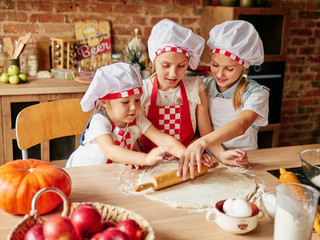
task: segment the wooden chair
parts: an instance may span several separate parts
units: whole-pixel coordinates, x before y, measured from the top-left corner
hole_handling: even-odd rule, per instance
[[[261,127],[259,131],[260,132],[271,132],[272,134],[272,140],[271,147],[278,147],[279,143],[280,131],[280,123],[276,123],[278,124],[270,124],[264,127]]]
[[[80,136],[84,129],[92,113],[93,112],[83,112],[80,105],[80,99],[65,99],[36,104],[23,109],[18,115],[16,119],[16,135],[18,147],[22,150],[22,158],[27,160],[28,156],[27,149],[38,144],[43,143],[49,140],[62,137],[76,135],[76,148],[79,144]],[[41,156],[42,160],[50,161],[49,157],[45,157]],[[65,161],[63,162],[57,163],[57,165],[63,165]],[[41,154],[43,151],[43,146],[41,146]],[[49,149],[49,143],[46,147]],[[48,150],[44,151],[48,153]]]

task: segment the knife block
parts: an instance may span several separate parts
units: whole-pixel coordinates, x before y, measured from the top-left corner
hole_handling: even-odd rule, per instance
[[[52,68],[59,69],[74,69],[77,63],[76,58],[76,39],[72,38],[50,38],[51,42],[51,58]]]

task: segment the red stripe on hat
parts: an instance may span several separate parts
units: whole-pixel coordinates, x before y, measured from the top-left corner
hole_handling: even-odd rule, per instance
[[[138,88],[132,89],[116,93],[112,93],[108,94],[105,96],[101,98],[98,99],[101,100],[108,100],[122,98],[129,96],[137,94],[135,93],[135,89],[137,89],[140,95],[141,93],[142,95],[142,91],[143,92],[141,87]]]
[[[168,47],[164,47],[159,49],[155,52],[156,56],[160,55],[161,53],[173,51],[174,52],[179,52],[180,54],[180,51],[184,54],[190,59],[190,54],[185,49],[178,47],[174,47],[166,46]]]
[[[223,49],[217,49],[213,48],[215,49],[211,49],[211,53],[219,53],[227,56],[238,62],[239,64],[244,65],[245,63],[245,61],[244,61],[237,56],[231,53],[227,51],[226,50],[223,54],[223,51],[220,51]],[[230,57],[233,55],[234,57],[235,58]]]

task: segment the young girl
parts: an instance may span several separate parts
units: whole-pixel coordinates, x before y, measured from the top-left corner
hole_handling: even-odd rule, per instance
[[[199,158],[205,149],[215,144],[222,142],[224,147],[228,149],[240,148],[244,150],[248,150],[257,149],[257,133],[260,126],[264,126],[268,124],[268,102],[269,94],[268,89],[254,81],[247,79],[248,68],[252,65],[261,65],[264,59],[264,53],[262,41],[254,27],[249,22],[238,20],[228,21],[214,27],[210,32],[210,36],[207,44],[211,50],[211,70],[213,77],[207,78],[209,101],[209,110],[212,123],[214,127],[214,131],[197,140],[188,147],[182,158],[185,162],[193,161]]]
[[[202,137],[212,131],[208,110],[206,88],[200,77],[189,77],[185,76],[188,66],[193,69],[197,68],[204,46],[204,39],[191,31],[191,30],[165,18],[154,26],[148,41],[148,45],[149,57],[153,63],[153,67],[156,72],[151,78],[144,80],[143,87],[142,104],[144,113],[154,126],[162,131],[171,135],[187,146],[192,142],[197,128]],[[247,158],[246,153],[241,150],[226,151],[220,146],[209,148],[224,164],[243,166],[247,164]],[[146,152],[150,151],[155,145],[142,135],[141,140],[142,149]],[[184,167],[185,173],[189,164],[186,163]],[[196,163],[201,168],[199,162]]]
[[[81,101],[82,111],[89,111],[95,107],[95,111],[85,132],[83,144],[71,155],[66,164],[67,167],[104,164],[114,162],[129,164],[137,167],[148,165],[153,165],[162,160],[162,156],[165,152],[169,152],[175,156],[180,157],[185,148],[181,143],[174,138],[157,130],[140,112],[141,107],[140,100],[142,92],[142,80],[140,74],[130,64],[124,63],[115,63],[98,69],[87,91]],[[142,133],[160,146],[147,154],[140,152],[132,151],[137,139]]]

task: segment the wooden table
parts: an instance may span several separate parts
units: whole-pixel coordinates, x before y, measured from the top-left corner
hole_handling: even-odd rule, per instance
[[[69,200],[73,202],[94,201],[105,203],[129,209],[141,215],[149,221],[155,232],[157,240],[168,239],[172,240],[205,239],[226,239],[230,240],[245,239],[262,239],[269,240],[273,239],[273,222],[268,216],[264,216],[260,221],[256,229],[251,232],[244,235],[235,235],[221,229],[214,223],[208,223],[205,218],[205,212],[195,213],[188,213],[186,210],[173,208],[164,203],[150,200],[141,195],[127,195],[119,190],[121,175],[125,172],[135,180],[140,171],[137,170],[128,170],[123,165],[115,164],[107,164],[109,165],[74,168],[66,169],[72,179],[72,184],[73,188]],[[260,150],[248,151],[248,155],[250,160],[250,170],[264,182],[266,191],[275,192],[275,188],[279,183],[278,179],[265,171],[282,167],[287,168],[300,166],[300,162],[299,155],[301,151],[310,148],[320,148],[320,144],[265,149]],[[11,216],[0,209],[0,239],[5,239],[8,234],[17,224],[23,218],[20,216]],[[312,240],[320,239],[314,232]],[[58,208],[54,214],[60,213]]]
[[[16,139],[15,126],[15,119],[17,114],[25,107],[35,103],[46,102],[54,100],[72,98],[82,98],[88,87],[88,85],[79,83],[73,80],[69,80],[53,78],[37,79],[39,78],[30,77],[27,84],[20,84],[16,85],[0,83],[0,165],[15,159],[14,154],[14,140]],[[41,144],[41,159],[46,161],[50,160],[49,142]]]

